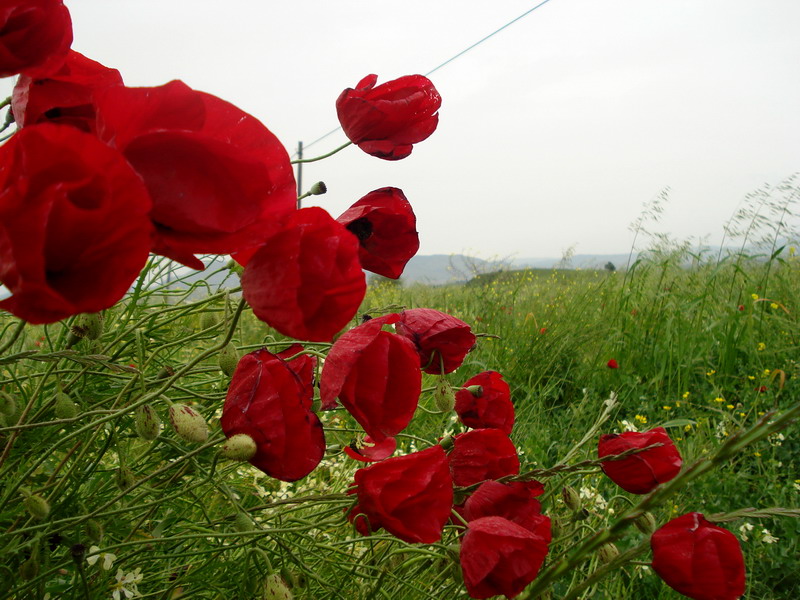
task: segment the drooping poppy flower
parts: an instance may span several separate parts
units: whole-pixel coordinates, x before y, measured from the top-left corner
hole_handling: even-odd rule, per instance
[[[612,358],[607,363],[607,367],[610,369],[618,369],[619,367],[618,361]]]
[[[226,254],[257,246],[278,229],[287,216],[296,209],[296,187],[287,152],[274,135],[258,120],[231,104],[209,94],[193,90],[180,81],[173,81],[159,87],[143,88],[111,87],[95,93],[97,112],[97,135],[122,153],[144,181],[153,200],[152,219],[156,228],[154,251],[193,268],[202,269],[204,264],[193,255],[203,253]]]
[[[501,594],[513,599],[536,578],[548,552],[551,539],[551,523],[547,516],[537,515],[533,531],[499,516],[486,516],[470,522],[461,544],[460,559],[464,582],[468,593],[472,598],[483,599]]]
[[[287,364],[295,373],[298,377],[304,389],[303,395],[305,406],[310,410],[313,402],[314,388],[314,378],[317,362],[317,357],[309,354],[302,354],[303,345],[296,343],[281,351],[275,355],[284,360]]]
[[[358,261],[358,241],[340,224],[319,207],[311,207],[294,212],[280,231],[268,238],[248,262],[241,279],[243,295],[257,317],[283,334],[296,339],[328,342],[353,318],[366,292],[366,280]]]
[[[692,512],[673,519],[652,534],[651,545],[653,554],[652,567],[668,585],[683,595],[696,600],[735,600],[745,593],[745,573],[744,560],[739,542],[734,534],[707,521],[701,513]]]
[[[543,485],[537,481],[525,482],[517,481],[504,484],[490,479],[481,484],[469,497],[463,506],[462,515],[467,522],[487,516],[500,516],[531,530],[535,530],[539,522],[538,518],[541,514],[541,503],[535,498],[543,493],[544,489]]]
[[[405,76],[382,84],[376,87],[377,75],[372,74],[363,78],[354,89],[350,88],[343,91],[336,102],[337,115],[347,137],[367,154],[388,160],[397,160],[407,157],[411,152],[414,144],[424,140],[434,132],[438,124],[438,110],[441,105],[441,97],[431,82],[426,77],[419,75]]]
[[[43,76],[58,69],[69,49],[73,39],[72,24],[69,12],[61,0],[5,0],[0,7],[0,77],[6,77],[22,73],[35,77]]]
[[[387,187],[369,193],[354,204],[336,220],[341,223],[358,238],[360,243],[359,258],[364,269],[392,279],[399,279],[406,264],[416,253],[419,247],[419,238],[416,229],[416,219],[410,204],[401,190],[397,188]]]
[[[643,448],[659,442],[662,446],[643,451],[619,460],[604,461],[601,465],[602,469],[607,476],[624,490],[636,494],[647,494],[660,484],[672,480],[680,471],[683,462],[680,454],[663,427],[658,427],[646,432],[624,432],[620,434],[608,434],[601,436],[598,446],[598,457],[602,458],[609,455],[615,455],[634,448]]]
[[[356,471],[355,476],[357,503],[349,512],[348,517],[363,536],[382,528],[402,540],[411,543],[433,543],[439,540],[444,526],[449,518],[453,500],[453,484],[444,450],[438,445],[422,451],[398,457],[393,457]]]
[[[308,475],[320,462],[326,449],[322,426],[318,418],[308,407],[306,386],[295,371],[286,361],[263,348],[242,357],[238,364],[227,393],[220,422],[223,431],[228,439],[238,434],[246,434],[255,441],[257,452],[248,462],[268,475],[284,481],[295,481]]]
[[[510,389],[508,385],[503,379],[501,374],[495,371],[487,371],[470,378],[456,394],[455,409],[462,423],[471,428],[497,428],[510,435],[514,424],[515,412],[510,396]]]
[[[363,462],[375,462],[383,460],[389,457],[395,452],[397,445],[396,437],[388,437],[379,442],[374,441],[370,436],[366,436],[361,442],[355,442],[344,448],[344,452],[351,458]]]
[[[381,329],[382,324],[395,322],[399,316],[395,314],[388,317],[373,319],[346,332],[333,345],[325,361],[322,372],[320,390],[323,409],[334,408],[337,396],[345,408],[375,441],[380,442],[386,438],[394,436],[406,427],[414,415],[421,391],[421,375],[418,356],[413,346],[407,339]]]
[[[452,316],[434,309],[419,308],[403,311],[395,326],[397,333],[409,339],[415,346],[420,357],[421,368],[428,374],[445,374],[456,370],[462,363],[467,353],[474,347],[476,338],[467,324]]]
[[[51,323],[79,313],[93,313],[110,307],[123,297],[146,263],[151,242],[152,228],[148,215],[151,205],[147,192],[139,178],[120,154],[91,136],[71,127],[44,124],[23,128],[0,148],[0,280],[13,294],[0,302],[0,307],[31,323]]]
[[[448,456],[450,468],[455,485],[462,486],[469,486],[487,480],[518,474],[520,463],[515,446],[506,433],[498,429],[476,429],[458,435],[453,438],[453,447]]]
[[[89,133],[94,133],[96,129],[96,109],[94,101],[94,91],[109,87],[124,85],[119,71],[106,67],[71,49],[60,69],[44,78],[34,78],[24,75],[19,78],[13,90],[11,107],[17,126],[23,127],[38,123],[48,122],[71,125]]]

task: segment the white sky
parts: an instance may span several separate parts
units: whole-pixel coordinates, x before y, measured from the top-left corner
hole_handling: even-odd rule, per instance
[[[670,185],[672,198],[660,228],[681,238],[710,235],[713,243],[745,194],[765,183],[777,183],[800,168],[800,0],[552,0],[547,4],[431,76],[443,99],[438,130],[402,162],[381,161],[353,148],[304,168],[304,184],[323,179],[331,191],[316,200],[335,217],[370,190],[390,185],[402,188],[416,210],[423,254],[464,252],[486,258],[501,256],[556,256],[575,243],[578,253],[626,252],[633,238],[626,226],[639,215],[641,205]],[[521,0],[405,0],[398,2],[309,0],[292,2],[261,0],[66,0],[74,21],[74,49],[120,71],[128,85],[157,85],[178,77],[194,88],[218,95],[260,118],[293,153],[299,139],[307,144],[337,126],[334,102],[339,93],[369,73],[378,73],[380,82],[407,74],[424,73],[537,4]],[[340,131],[308,150],[306,156],[321,154],[347,141]],[[11,81],[0,82],[7,92]]]

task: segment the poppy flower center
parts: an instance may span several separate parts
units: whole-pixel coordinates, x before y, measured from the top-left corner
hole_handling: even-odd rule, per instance
[[[373,225],[371,221],[365,217],[362,217],[351,222],[346,227],[350,232],[357,236],[360,242],[364,242],[371,237],[373,230]]]

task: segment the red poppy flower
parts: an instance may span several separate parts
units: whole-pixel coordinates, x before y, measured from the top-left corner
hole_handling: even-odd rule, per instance
[[[505,484],[490,480],[481,484],[470,496],[464,504],[462,515],[467,522],[487,516],[497,516],[505,518],[534,532],[540,523],[541,511],[541,503],[535,498],[543,493],[544,489],[543,485],[538,481],[524,482],[512,482]]]
[[[460,320],[445,313],[432,309],[421,308],[403,311],[395,326],[397,333],[409,339],[416,346],[420,359],[421,368],[428,374],[445,374],[456,370],[462,363],[467,353],[474,347],[476,338],[467,324]]]
[[[256,442],[257,451],[249,462],[268,475],[284,481],[295,481],[308,475],[320,462],[326,449],[322,426],[317,416],[308,408],[305,385],[290,364],[265,349],[261,349],[244,356],[239,362],[232,378],[226,397],[220,422],[223,431],[228,438],[238,434],[246,434]]]
[[[241,279],[243,295],[258,318],[285,335],[297,339],[328,342],[350,321],[355,314],[366,292],[366,281],[358,261],[357,240],[321,208],[311,207],[294,212],[282,230],[268,238],[248,262]]]
[[[0,7],[0,78],[22,73],[35,77],[46,75],[58,68],[65,58],[73,39],[71,18],[68,10],[63,4],[62,0],[5,0]]]
[[[46,77],[34,79],[26,75],[21,76],[14,87],[11,105],[16,124],[20,127],[46,122],[71,125],[89,133],[95,133],[96,108],[94,102],[94,92],[99,89],[123,85],[122,77],[116,69],[108,68],[74,51],[70,51],[60,69]]]
[[[403,456],[390,458],[355,472],[356,491],[358,502],[348,514],[348,518],[363,536],[382,528],[402,540],[411,543],[433,543],[439,540],[444,526],[449,518],[453,500],[453,486],[444,449],[437,445],[422,451]]]
[[[514,598],[536,578],[548,552],[551,535],[550,518],[539,514],[534,531],[530,530],[499,516],[486,516],[470,522],[461,544],[460,559],[464,582],[468,593],[472,598],[483,599],[502,594],[509,598]]]
[[[487,371],[470,378],[456,394],[455,409],[462,423],[471,428],[497,428],[510,435],[514,424],[515,414],[510,397],[510,389],[500,373],[493,371]]]
[[[383,460],[389,457],[395,452],[397,445],[396,438],[392,437],[388,437],[380,442],[374,441],[370,436],[366,436],[362,443],[352,443],[343,449],[350,458],[363,462],[375,462]]]
[[[453,448],[448,456],[451,471],[454,483],[459,486],[469,486],[482,481],[518,474],[520,464],[516,449],[514,445],[506,433],[498,429],[475,429],[453,437]]]
[[[303,396],[305,406],[310,410],[313,402],[314,388],[314,376],[316,369],[317,361],[317,357],[307,354],[300,354],[304,347],[300,344],[296,343],[277,353],[277,356],[285,361],[290,368],[294,371],[303,387],[304,391]]]
[[[406,264],[416,253],[419,247],[419,240],[416,228],[416,219],[410,204],[401,190],[397,188],[387,187],[369,193],[354,204],[336,220],[358,237],[360,243],[359,258],[364,269],[392,279],[399,279]]]
[[[652,565],[657,574],[671,587],[683,595],[696,600],[735,600],[745,593],[745,572],[743,556],[739,542],[731,532],[707,521],[702,514],[694,512],[672,519],[650,536],[653,555]]]
[[[619,368],[619,365],[616,359],[610,359],[607,363],[607,367],[611,369],[615,369]]]
[[[91,136],[71,127],[43,124],[23,128],[0,148],[0,280],[13,295],[0,302],[0,307],[32,323],[52,323],[72,315],[106,309],[122,298],[148,259],[152,230],[148,214],[151,204],[142,182],[120,154]]]
[[[338,118],[347,137],[368,154],[387,160],[398,160],[406,157],[412,152],[413,144],[423,141],[434,132],[438,124],[438,110],[441,105],[441,97],[431,82],[426,77],[419,75],[406,76],[382,84],[376,87],[377,75],[372,74],[365,77],[357,85],[356,89],[349,88],[343,91],[336,102]]]
[[[154,251],[193,268],[202,269],[204,264],[193,255],[200,253],[226,254],[260,245],[296,207],[296,187],[288,155],[276,137],[257,119],[217,97],[193,90],[178,80],[159,87],[147,88],[112,87],[95,93],[98,136],[121,151],[144,181],[153,200],[152,219],[156,227]]]
[[[679,472],[682,465],[682,457],[662,426],[646,432],[624,432],[620,434],[607,434],[600,437],[598,448],[598,458],[618,454],[627,450],[646,447],[660,442],[662,446],[640,452],[623,459],[603,462],[601,466],[606,475],[624,490],[636,494],[647,494],[660,484],[672,480]]]
[[[378,442],[395,435],[406,427],[414,415],[421,391],[421,375],[418,356],[413,346],[406,338],[381,330],[382,325],[396,321],[399,317],[395,314],[371,320],[348,331],[335,342],[326,358],[321,377],[321,394],[322,406],[327,409],[334,407],[337,395],[342,404],[371,437]]]

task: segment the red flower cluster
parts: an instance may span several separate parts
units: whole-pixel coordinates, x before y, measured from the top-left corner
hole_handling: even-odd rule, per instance
[[[500,373],[493,371],[487,371],[470,378],[456,394],[455,409],[462,423],[469,427],[476,428],[497,428],[510,435],[513,427],[515,416],[514,408],[511,402],[510,389]]]
[[[389,160],[397,160],[407,157],[411,152],[414,144],[424,140],[434,132],[438,124],[438,110],[441,105],[441,98],[432,83],[426,77],[419,75],[406,76],[375,87],[377,76],[373,74],[365,77],[358,83],[355,89],[349,88],[343,91],[336,102],[337,113],[344,132],[350,140],[370,155]]]
[[[631,449],[641,449],[660,442],[661,446],[637,453],[623,459],[606,461],[601,464],[604,473],[623,489],[633,494],[647,494],[657,486],[674,478],[680,471],[682,460],[680,454],[662,426],[646,432],[625,432],[621,434],[607,434],[600,437],[598,448],[598,457],[602,458],[606,456],[618,454]]]
[[[671,520],[650,536],[653,555],[652,565],[657,574],[671,587],[683,595],[696,600],[734,600],[741,597],[745,590],[745,573],[743,556],[739,542],[732,533],[707,521],[702,514],[694,512]]]
[[[432,309],[420,308],[404,311],[395,325],[397,333],[409,339],[415,346],[420,358],[420,364],[425,372],[431,374],[443,374],[452,372],[461,366],[466,355],[474,347],[476,338],[467,324],[460,320],[445,313]]]
[[[69,12],[61,0],[5,0],[0,7],[0,78],[22,73],[34,77],[48,74],[57,69],[63,61],[72,43],[72,25]]]

